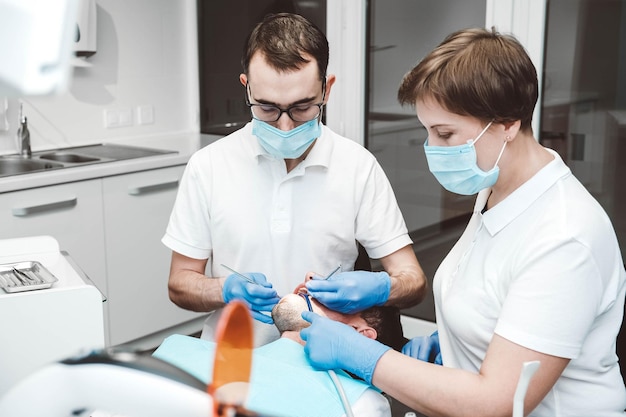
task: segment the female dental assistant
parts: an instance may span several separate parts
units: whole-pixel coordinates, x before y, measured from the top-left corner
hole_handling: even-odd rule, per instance
[[[453,32],[404,77],[398,93],[400,103],[414,105],[419,119],[429,133],[424,147],[429,168],[443,187],[458,194],[478,194],[472,216],[466,230],[437,270],[433,286],[439,335],[416,339],[408,343],[404,352],[427,358],[430,350],[440,351],[443,367],[401,354],[351,332],[347,327],[305,311],[302,316],[313,324],[301,332],[310,359],[319,369],[341,368],[355,373],[412,408],[430,416],[511,416],[515,389],[524,362],[539,360],[541,365],[528,386],[524,409],[531,416],[625,416],[626,394],[615,351],[616,339],[623,318],[626,274],[615,233],[607,214],[566,166],[557,153],[540,145],[532,133],[531,120],[538,93],[536,70],[521,44],[515,38],[479,28]]]

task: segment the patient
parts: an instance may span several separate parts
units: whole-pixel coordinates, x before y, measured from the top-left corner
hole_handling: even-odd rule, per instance
[[[332,310],[320,303],[313,298],[309,298],[313,311],[318,314],[349,325],[367,337],[374,339],[400,352],[408,340],[403,335],[403,331],[400,320],[400,313],[399,309],[385,306],[366,309],[358,313],[350,314],[340,313]],[[308,309],[307,301],[301,295],[307,292],[304,284],[299,284],[293,293],[283,297],[271,312],[273,320],[282,337],[288,337],[304,345],[299,336],[299,331],[310,324],[301,318],[301,312]]]
[[[344,416],[345,412],[339,395],[328,373],[315,370],[307,361],[299,334],[301,327],[309,325],[301,317],[301,312],[308,309],[306,299],[296,294],[290,294],[283,297],[272,311],[272,318],[281,335],[280,339],[255,349],[253,355],[251,381],[246,408],[262,414],[290,417]],[[343,314],[330,310],[311,298],[312,311],[349,325],[367,337],[376,339],[400,351],[407,340],[402,333],[399,310],[394,307],[373,307],[356,314]],[[167,338],[152,355],[177,366],[207,383],[211,381],[215,343],[188,336],[175,335]],[[336,371],[337,375],[350,402],[355,416],[390,417],[391,413],[389,401],[374,388],[359,380],[354,379],[342,371]]]

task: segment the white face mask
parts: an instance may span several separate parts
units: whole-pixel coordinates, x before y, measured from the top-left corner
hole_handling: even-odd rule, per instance
[[[429,146],[427,140],[424,144],[424,148],[429,168],[431,172],[442,186],[449,191],[459,194],[466,195],[473,195],[484,189],[492,186],[496,183],[499,173],[498,163],[504,151],[507,142],[505,141],[492,170],[484,171],[478,167],[475,147],[475,143],[480,139],[493,122],[490,122],[474,140],[468,140],[467,144],[456,146]]]
[[[284,131],[274,127],[268,123],[253,118],[252,123],[252,132],[258,139],[262,147],[270,154],[278,158],[287,159],[295,159],[301,156],[309,147],[314,140],[320,136],[321,132],[321,125],[318,118],[309,121],[289,131]]]

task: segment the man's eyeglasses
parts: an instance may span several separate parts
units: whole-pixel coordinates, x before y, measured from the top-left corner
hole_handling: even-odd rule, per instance
[[[275,122],[279,120],[283,113],[287,113],[290,118],[296,122],[307,122],[317,118],[321,114],[324,103],[308,104],[296,104],[284,109],[272,104],[256,104],[250,103],[249,97],[250,91],[249,86],[246,84],[246,104],[251,110],[252,116],[256,119],[266,122]],[[323,98],[325,95],[325,84],[323,87]]]

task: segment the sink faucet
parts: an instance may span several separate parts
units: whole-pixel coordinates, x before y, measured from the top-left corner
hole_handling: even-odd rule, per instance
[[[32,154],[31,148],[30,137],[30,133],[28,129],[27,122],[27,118],[22,115],[22,110],[20,105],[20,125],[17,132],[19,147],[20,145],[20,154],[25,158],[30,158]]]

